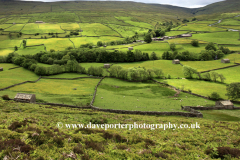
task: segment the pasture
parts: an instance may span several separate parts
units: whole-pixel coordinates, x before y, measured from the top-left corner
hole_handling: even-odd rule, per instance
[[[80,27],[78,23],[58,23],[62,30],[80,30]]]
[[[176,87],[180,89],[189,90],[189,88],[192,92],[193,93],[199,94],[204,96],[208,96],[213,92],[217,92],[220,96],[222,98],[227,99],[228,97],[224,95],[227,93],[226,90],[226,85],[224,84],[211,82],[205,81],[201,81],[193,79],[167,79],[168,84]]]
[[[0,24],[0,28],[3,29],[7,28],[13,25],[14,24]]]
[[[135,18],[131,17],[114,17],[125,22],[126,23],[127,23],[133,26],[144,28],[152,28],[154,27],[150,24],[142,22],[137,21]]]
[[[0,56],[5,56],[9,54],[10,53],[14,52],[14,49],[0,49]]]
[[[91,36],[115,36],[119,37],[120,35],[116,32],[110,28],[102,24],[98,23],[80,23],[80,28],[83,30],[82,35]]]
[[[220,32],[210,33],[206,33],[192,34],[194,35],[190,38],[192,39],[196,39],[204,41],[217,43],[220,44],[240,44],[239,38],[239,34],[238,32],[234,32],[228,31],[230,32]]]
[[[233,67],[219,70],[215,71],[220,74],[223,74],[226,79],[224,82],[230,84],[230,83],[239,82],[240,80],[240,73],[239,75],[240,71],[240,66],[236,67]]]
[[[232,19],[225,19],[220,23],[217,25],[223,26],[221,25],[226,26],[236,26],[240,25],[240,21]]]
[[[9,19],[7,19],[9,20],[4,23],[12,23],[23,24],[28,23],[28,22],[30,18],[28,17],[14,17]]]
[[[153,61],[138,62],[128,63],[120,63],[116,64],[119,65],[126,69],[128,69],[134,67],[145,67],[146,69],[150,69],[157,68],[162,69],[163,72],[166,77],[168,73],[172,78],[183,77],[184,77],[182,69],[182,66],[178,64],[172,64],[172,60],[155,60]]]
[[[0,41],[0,48],[3,49],[4,48],[5,49],[6,48],[7,49],[15,47],[15,46],[20,47],[20,45],[22,42],[22,40],[3,40],[5,41]]]
[[[213,32],[222,31],[226,31],[226,30],[221,28],[215,27],[211,27],[206,24],[187,24],[187,26],[183,26],[177,30],[181,30],[194,31],[204,31]]]
[[[12,85],[26,81],[34,81],[38,79],[39,77],[34,73],[28,70],[21,67],[22,68],[11,69],[13,70],[8,70],[8,68],[18,67],[17,66],[17,65],[12,64],[0,63],[1,67],[5,68],[4,69],[4,71],[1,71],[0,74],[0,88],[4,88],[9,86]],[[1,95],[5,95],[3,94],[0,92]]]
[[[198,71],[199,72],[213,69],[229,66],[234,65],[234,63],[233,58],[231,58],[227,57],[230,59],[230,63],[221,63],[221,60],[204,61],[181,61],[181,64],[189,66],[197,69]],[[227,58],[226,56],[225,58]]]
[[[17,53],[20,55],[31,55],[29,54],[33,55],[38,53],[42,51],[46,51],[45,50],[43,45],[41,46],[28,47],[24,48],[22,47],[20,48],[16,51],[14,52]]]
[[[24,26],[26,24],[15,24],[10,27],[4,30],[4,31],[9,32],[20,32]]]
[[[52,38],[50,39],[28,39],[27,42],[27,46],[30,46],[44,44],[46,47],[47,51],[50,51],[50,49],[53,49],[57,51],[58,50],[64,50],[68,47],[73,47],[73,45],[71,41],[67,38]]]
[[[158,84],[146,83],[139,83],[127,82],[115,79],[105,78],[101,83],[101,84],[98,88],[97,95],[95,99],[94,106],[101,108],[121,110],[128,110],[151,111],[161,111],[178,112],[182,112],[180,105],[197,105],[214,104],[214,102],[209,100],[205,101],[204,99],[183,93],[180,93],[179,97],[176,98],[179,100],[174,100],[175,97],[173,97],[176,92],[173,90],[162,86]],[[182,99],[182,102],[179,101]]]
[[[41,79],[41,80],[35,83],[27,83],[22,85],[16,86],[7,90],[3,91],[0,92],[3,96],[5,94],[9,95],[9,97],[13,98],[18,92],[25,93],[32,93],[37,95],[36,98],[40,101],[42,100],[46,102],[70,104],[71,105],[80,105],[82,102],[82,105],[87,105],[87,103],[90,103],[94,90],[95,87],[99,81],[99,79],[91,79],[87,78],[89,79],[68,80],[45,79]],[[78,88],[75,91],[74,88]]]
[[[116,31],[124,37],[130,37],[135,35],[135,32],[138,32],[139,35],[142,35],[143,33],[148,31],[147,29],[131,26],[124,26],[113,24],[108,24],[109,27]]]
[[[27,24],[26,24],[22,31],[22,33],[26,34],[30,34],[41,33],[39,34],[46,33],[64,33],[65,31],[61,29],[59,24],[55,24],[41,23],[40,24],[34,23],[29,23]]]

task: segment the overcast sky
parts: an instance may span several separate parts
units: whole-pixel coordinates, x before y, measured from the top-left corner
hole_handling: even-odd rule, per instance
[[[118,1],[131,1],[147,3],[151,3],[166,4],[177,6],[185,7],[190,8],[197,8],[202,7],[215,2],[224,1],[222,0],[117,0]],[[24,0],[27,1],[41,1],[46,2],[63,1],[72,1],[70,0]],[[97,0],[99,1],[104,1],[106,0]],[[115,1],[115,0],[111,0],[111,1]],[[98,1],[96,0],[94,0],[96,1]]]

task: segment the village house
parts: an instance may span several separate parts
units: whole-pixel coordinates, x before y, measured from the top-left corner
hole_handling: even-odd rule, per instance
[[[29,94],[21,93],[17,93],[17,94],[14,98],[14,100],[20,102],[35,103],[36,102],[36,98],[35,94]]]
[[[180,63],[179,59],[174,59],[172,62],[172,64],[180,64]]]
[[[133,47],[128,47],[128,50],[133,50]]]
[[[110,64],[104,64],[104,68],[110,68]]]
[[[233,109],[234,106],[232,102],[228,100],[229,101],[217,101],[215,104],[216,107],[222,107],[228,109]]]
[[[223,59],[222,58],[221,63],[230,63],[230,60],[228,59]]]
[[[3,71],[3,69],[4,68],[0,67],[0,71]]]

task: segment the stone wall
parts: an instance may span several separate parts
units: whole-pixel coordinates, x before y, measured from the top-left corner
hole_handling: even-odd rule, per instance
[[[229,109],[224,107],[199,107],[187,106],[183,106],[182,108],[183,110],[187,110],[188,111],[192,109],[193,110],[240,110],[240,107],[234,107],[233,109]]]
[[[235,64],[235,65],[228,66],[214,69],[209,70],[200,72],[201,73],[210,72],[211,71],[223,69],[233,67],[239,66],[240,64],[236,63]]]
[[[0,89],[0,91],[2,91],[13,87],[19,85],[27,83],[35,83],[41,79],[41,75],[38,80],[34,81],[27,81],[20,83],[9,86],[5,88]]]
[[[98,83],[95,88],[95,90],[92,101],[91,100],[90,106],[92,106],[95,100],[96,93],[97,91],[97,87],[100,85],[101,81],[106,77],[102,77],[100,81]]]
[[[85,78],[92,78],[96,79],[100,79],[103,77],[83,77],[69,78],[57,78],[45,77],[41,77],[44,79],[57,79],[61,80],[59,79],[64,80],[73,80]]]
[[[188,113],[186,112],[165,112],[149,111],[138,111],[122,110],[107,109],[103,109],[93,106],[90,107],[94,110],[105,112],[115,113],[122,114],[130,114],[147,115],[153,115],[170,116],[177,116],[192,117],[196,117],[203,118],[203,117],[202,113],[194,110]]]

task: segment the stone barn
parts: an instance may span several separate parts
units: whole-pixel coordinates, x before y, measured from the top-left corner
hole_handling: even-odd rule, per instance
[[[84,31],[80,29],[79,32],[83,32]]]
[[[110,64],[104,64],[104,68],[110,68]]]
[[[183,34],[179,36],[182,37],[184,38],[185,37],[192,37],[192,34]]]
[[[172,62],[172,64],[180,64],[180,61],[178,59],[174,59]]]
[[[45,23],[42,21],[35,21],[35,23]]]
[[[228,100],[229,101],[216,101],[215,106],[218,107],[222,107],[228,109],[233,109],[234,106],[232,102]]]
[[[21,93],[17,93],[17,94],[14,98],[15,101],[22,102],[35,103],[36,102],[36,98],[35,94],[29,94]]]
[[[222,58],[221,63],[230,63],[230,60],[228,59],[223,59]]]
[[[0,67],[0,71],[3,71],[3,69],[4,68]]]
[[[107,47],[105,44],[103,47]]]
[[[128,50],[133,50],[133,47],[128,47]]]

